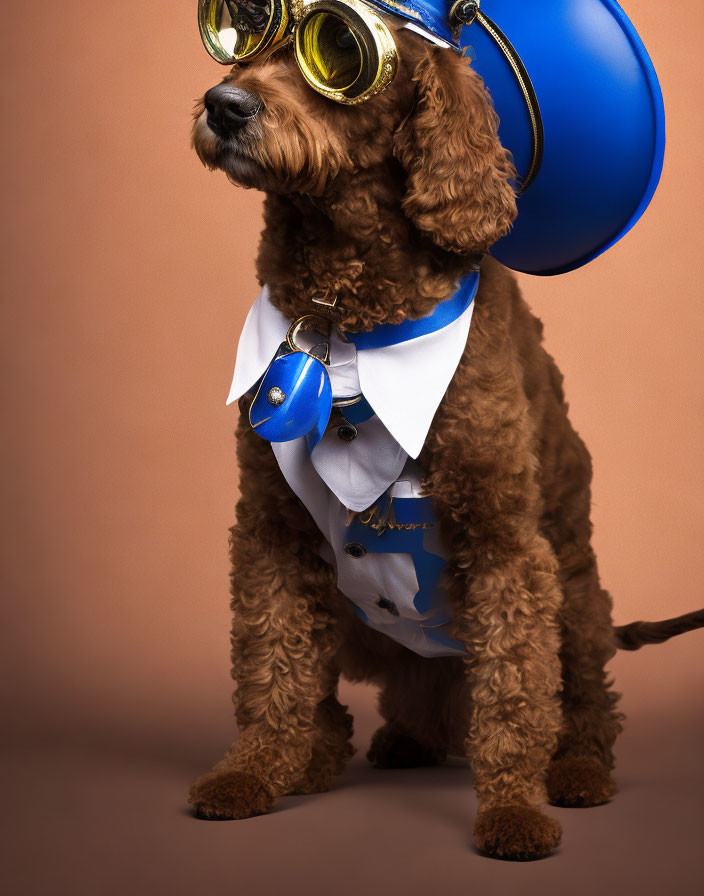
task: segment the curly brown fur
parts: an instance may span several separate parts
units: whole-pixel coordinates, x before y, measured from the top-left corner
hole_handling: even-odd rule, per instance
[[[560,805],[597,805],[616,792],[609,774],[621,718],[604,667],[615,648],[609,595],[601,589],[590,539],[590,459],[569,422],[560,373],[541,345],[542,327],[526,306],[510,273],[486,257],[467,348],[435,419],[420,459],[450,556],[447,581],[454,608],[454,635],[467,646],[466,658],[424,659],[361,623],[335,586],[334,573],[318,556],[322,535],[282,477],[269,445],[250,430],[243,398],[237,439],[242,488],[232,540],[233,673],[239,740],[190,793],[195,812],[205,817],[239,818],[264,811],[280,794],[325,790],[350,755],[351,718],[335,697],[338,676],[377,684],[384,725],[374,737],[369,758],[384,768],[442,761],[449,751],[469,755],[480,805],[474,832],[478,848],[496,857],[526,859],[547,855],[559,843],[560,825],[539,809],[547,798]],[[206,165],[223,169],[234,182],[267,192],[258,271],[277,307],[291,319],[316,309],[315,301],[337,302],[331,315],[343,330],[356,331],[425,314],[454,291],[458,277],[477,266],[481,253],[508,230],[515,213],[511,160],[498,142],[495,115],[481,83],[465,59],[399,31],[400,73],[389,89],[360,107],[337,106],[306,87],[288,50],[234,71],[226,79],[258,95],[264,108],[234,139],[216,139],[198,107],[193,144]]]
[[[316,554],[321,537],[303,506],[287,488],[270,448],[251,431],[244,414],[239,425],[238,452],[241,474],[241,496],[237,506],[238,524],[231,530],[232,578],[232,675],[238,685],[235,697],[235,713],[241,735],[229,754],[191,788],[190,801],[199,816],[239,818],[265,811],[277,795],[327,789],[333,775],[340,772],[350,754],[351,720],[334,696],[339,673],[335,658],[338,637],[333,611],[336,597],[333,572]],[[252,798],[254,780],[269,796],[268,802]],[[218,780],[226,796],[216,796]],[[244,774],[247,786],[238,786]]]
[[[397,722],[385,724],[375,732],[366,758],[377,768],[406,768],[432,766],[444,762],[447,757],[447,751],[441,748],[435,749],[420,742]]]
[[[600,805],[609,801],[616,793],[618,789],[604,765],[598,759],[588,757],[559,758],[553,759],[548,771],[547,782],[548,799],[552,804],[565,807],[588,807]]]
[[[265,813],[272,806],[273,798],[255,775],[247,772],[226,769],[215,769],[199,779],[192,786],[189,796],[189,801],[192,805],[197,816],[209,820],[224,820],[245,818]]]
[[[420,39],[402,32],[396,36],[403,49],[400,73],[391,88],[358,108],[332,103],[306,87],[290,52],[281,51],[262,64],[236,67],[226,80],[258,95],[265,109],[237,138],[235,152],[231,141],[218,141],[208,128],[202,103],[195,112],[194,145],[201,159],[210,167],[219,167],[240,184],[266,190],[265,223],[258,260],[259,279],[269,284],[273,302],[292,319],[316,307],[310,303],[342,297],[338,324],[352,331],[368,330],[376,324],[421,316],[453,291],[458,277],[476,265],[480,253],[508,230],[515,214],[515,197],[508,180],[513,170],[509,157],[497,139],[495,116],[479,79],[459,56],[440,53]],[[433,168],[434,189],[426,170]]]
[[[478,813],[474,828],[474,840],[478,849],[492,857],[522,861],[528,861],[543,858],[549,855],[560,842],[561,830],[557,820],[544,815],[534,808],[507,805],[483,809]]]

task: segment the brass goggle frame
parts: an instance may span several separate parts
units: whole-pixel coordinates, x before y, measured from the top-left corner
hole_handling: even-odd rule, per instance
[[[322,95],[342,104],[358,104],[381,92],[391,83],[398,69],[398,52],[393,35],[381,17],[360,0],[268,0],[268,7],[255,0],[198,0],[198,18],[202,42],[213,59],[225,65],[243,63],[269,54],[292,42],[296,60],[307,83]],[[219,14],[227,9],[233,28],[224,30],[220,25]],[[227,31],[227,46],[222,40]]]

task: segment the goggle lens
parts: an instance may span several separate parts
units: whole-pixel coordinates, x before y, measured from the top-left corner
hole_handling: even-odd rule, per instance
[[[314,13],[299,27],[299,45],[302,58],[308,70],[307,74],[317,83],[329,89],[345,92],[350,91],[361,74],[363,63],[363,56],[359,41],[350,25],[340,17],[330,12],[323,11]]]
[[[221,63],[232,63],[255,54],[272,31],[273,19],[273,0],[201,0],[199,7],[199,23],[202,40],[211,56]]]

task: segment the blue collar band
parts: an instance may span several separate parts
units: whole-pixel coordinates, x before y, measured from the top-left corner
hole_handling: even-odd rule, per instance
[[[356,347],[358,351],[372,349],[384,348],[405,342],[438,331],[455,322],[470,306],[476,294],[479,282],[479,270],[469,274],[462,279],[458,290],[448,299],[438,304],[429,316],[414,320],[406,320],[398,324],[380,324],[369,332],[357,333],[345,333],[344,337]]]
[[[364,396],[360,395],[359,399],[350,404],[340,404],[336,405],[344,418],[349,424],[356,425],[365,422],[374,416],[374,412],[370,404]],[[335,399],[333,403],[335,406]]]

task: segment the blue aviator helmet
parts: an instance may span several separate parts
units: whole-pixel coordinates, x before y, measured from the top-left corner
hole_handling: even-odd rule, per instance
[[[665,144],[665,119],[662,93],[652,62],[632,23],[615,0],[480,0],[403,0],[368,0],[372,5],[408,20],[415,26],[465,52],[488,89],[500,120],[499,136],[504,147],[512,153],[517,171],[518,214],[511,232],[495,244],[490,253],[509,268],[542,276],[570,271],[591,261],[623,237],[643,214],[653,196],[661,174]]]

